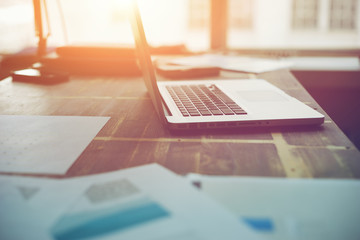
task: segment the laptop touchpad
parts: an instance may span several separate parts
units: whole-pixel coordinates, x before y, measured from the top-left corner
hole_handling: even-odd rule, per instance
[[[237,91],[239,97],[243,99],[244,100],[251,102],[273,102],[284,101],[288,101],[288,99],[275,91],[268,90],[265,90],[261,91]]]

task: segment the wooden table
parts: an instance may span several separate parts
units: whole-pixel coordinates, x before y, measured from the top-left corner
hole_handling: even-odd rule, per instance
[[[0,81],[0,115],[45,115],[108,116],[112,117],[68,171],[65,177],[93,174],[110,171],[156,162],[179,174],[193,172],[216,175],[266,176],[275,177],[318,178],[360,178],[360,153],[322,109],[287,70],[281,70],[258,75],[229,72],[222,72],[220,78],[263,78],[284,90],[284,91],[326,115],[325,123],[321,126],[241,129],[201,131],[189,133],[171,133],[160,124],[141,77],[96,77],[72,76],[70,82],[49,86],[12,82],[10,78]]]

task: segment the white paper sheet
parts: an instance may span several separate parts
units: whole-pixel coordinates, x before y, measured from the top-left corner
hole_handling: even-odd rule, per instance
[[[204,54],[195,56],[178,58],[171,60],[171,63],[180,65],[191,66],[211,66],[218,67],[225,70],[239,71],[244,72],[255,73],[259,73],[276,70],[292,66],[291,62],[283,60],[277,60],[261,58],[255,58],[236,56],[231,56],[211,54]]]
[[[0,172],[38,173],[53,174],[64,174],[106,123],[110,117],[91,117],[69,116],[3,116],[0,116]]]
[[[1,196],[9,196],[5,198],[0,198],[0,239],[55,239],[144,239],[157,239],[161,240],[170,239],[178,240],[193,239],[213,240],[224,239],[262,239],[245,225],[239,222],[237,218],[215,202],[204,195],[194,188],[184,179],[156,164],[145,166],[92,176],[61,180],[52,180],[23,177],[0,176],[0,186]]]
[[[356,180],[327,180],[258,178],[240,177],[226,177],[204,176],[192,174],[187,177],[192,182],[196,182],[201,185],[201,190],[226,207],[238,216],[241,221],[246,222],[260,233],[270,239],[299,240],[320,240],[325,239],[329,240],[342,239],[352,240],[359,239],[360,233],[360,229],[358,225],[360,221],[360,181]]]

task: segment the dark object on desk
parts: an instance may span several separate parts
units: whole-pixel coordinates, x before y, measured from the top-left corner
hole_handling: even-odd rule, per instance
[[[56,48],[56,52],[59,57],[70,58],[110,58],[108,59],[114,58],[118,58],[135,59],[136,57],[134,48],[130,46],[120,46],[116,47],[104,46],[87,46],[67,45],[69,46],[64,46]]]
[[[29,47],[17,52],[12,54],[8,54],[2,55],[3,58],[1,59],[0,66],[0,79],[10,76],[13,71],[22,69],[29,68],[38,60],[37,52],[37,48],[35,47]],[[55,51],[55,47],[48,47],[46,50],[47,53],[51,53],[51,52]]]
[[[4,55],[2,60],[1,63],[1,68],[15,69],[19,69],[31,66],[37,59],[36,52],[37,54],[37,49],[34,47],[30,47],[22,50],[18,52],[11,54]]]
[[[114,47],[102,46],[83,46],[71,45],[69,46],[63,46],[57,48],[55,53],[47,55],[41,59],[41,62],[46,69],[58,71],[65,71],[71,74],[84,75],[104,75],[109,76],[113,75],[120,76],[140,76],[141,72],[137,64],[134,47],[129,46],[118,46]]]
[[[220,68],[211,66],[200,66],[196,67],[179,65],[172,64],[165,60],[156,60],[155,63],[156,71],[161,75],[168,78],[173,79],[193,78],[204,77],[218,76],[220,73]]]
[[[49,70],[53,71],[65,71],[70,74],[85,75],[104,75],[109,76],[113,75],[120,76],[140,76],[141,72],[139,68],[135,59],[119,58],[112,57],[112,58],[99,57],[95,58],[81,57],[60,57],[54,54],[42,58],[41,62],[44,67]]]
[[[67,46],[56,47],[56,53],[61,57],[72,57],[95,58],[119,58],[136,59],[136,52],[134,46],[123,45],[115,46],[88,45],[65,45]],[[185,45],[179,44],[181,45],[168,45],[157,47],[150,47],[150,52],[153,54],[165,55],[168,54],[174,55],[175,54],[184,54],[189,53]]]
[[[12,76],[13,81],[21,82],[25,82],[38,84],[49,85],[57,84],[68,81],[69,79],[69,75],[63,72],[48,72],[37,69],[31,68],[27,68],[29,69],[24,69],[12,72],[11,76]]]

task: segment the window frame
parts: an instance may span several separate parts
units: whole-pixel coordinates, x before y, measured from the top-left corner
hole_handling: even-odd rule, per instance
[[[216,51],[220,50],[238,52],[243,54],[267,56],[272,57],[283,57],[306,56],[355,56],[360,58],[360,47],[346,47],[326,48],[316,49],[303,47],[305,48],[270,48],[258,48],[240,47],[230,48],[227,44],[227,39],[229,30],[228,21],[228,11],[227,7],[230,1],[226,0],[210,0],[210,50]],[[318,20],[317,27],[319,31],[329,31],[330,21],[329,19],[326,23],[320,15],[327,14],[331,10],[326,11],[319,9],[318,12]],[[357,34],[360,35],[360,0],[358,0],[357,13],[357,20],[358,24],[357,29]],[[330,4],[330,0],[319,0],[319,4],[327,4],[321,8],[326,8],[326,5]]]

